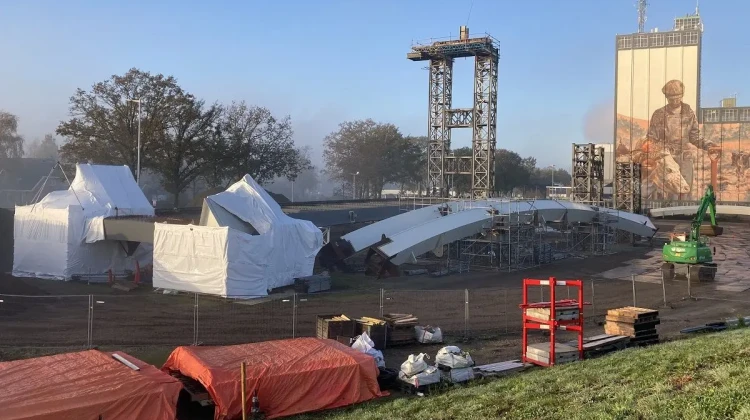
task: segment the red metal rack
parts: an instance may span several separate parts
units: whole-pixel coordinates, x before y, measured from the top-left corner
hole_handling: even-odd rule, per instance
[[[532,279],[523,279],[523,286],[522,302],[520,306],[522,310],[523,333],[522,340],[522,362],[531,363],[543,366],[551,366],[555,364],[555,346],[556,330],[565,330],[577,333],[579,360],[583,360],[583,328],[584,324],[583,309],[584,304],[583,297],[583,282],[579,280],[558,280],[552,276],[548,280]],[[548,364],[527,357],[528,330],[549,330],[550,347]],[[549,286],[550,302],[528,303],[528,290],[529,286]],[[579,315],[575,320],[558,320],[556,310],[559,306],[577,306]],[[555,286],[573,287],[578,289],[578,299],[556,300]],[[527,316],[527,308],[550,308],[548,320],[537,317]]]

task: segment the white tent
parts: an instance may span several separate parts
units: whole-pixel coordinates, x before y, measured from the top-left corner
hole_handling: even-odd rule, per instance
[[[77,164],[75,177],[68,190],[51,192],[35,205],[16,206],[14,220],[14,252],[13,275],[21,277],[36,277],[69,279],[77,275],[101,275],[111,269],[115,274],[134,267],[136,257],[143,264],[150,262],[150,250],[142,246],[129,258],[120,243],[112,241],[104,241],[103,218],[119,216],[154,216],[154,210],[140,189],[127,166],[112,166]]]
[[[268,290],[293,284],[294,278],[312,275],[316,255],[324,243],[322,233],[312,222],[292,218],[283,213],[280,207],[260,185],[247,174],[243,179],[232,185],[224,192],[207,197],[204,202],[200,226],[173,226],[162,224],[156,224],[154,238],[154,287],[236,297],[266,296]]]

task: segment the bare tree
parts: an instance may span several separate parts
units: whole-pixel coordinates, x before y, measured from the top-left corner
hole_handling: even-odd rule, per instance
[[[24,142],[23,136],[22,136],[17,133],[18,123],[18,118],[16,115],[8,113],[9,112],[0,111],[0,157],[13,158],[19,158],[23,156],[24,152],[23,148]]]

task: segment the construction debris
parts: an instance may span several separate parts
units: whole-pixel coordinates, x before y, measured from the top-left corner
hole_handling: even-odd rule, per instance
[[[659,337],[655,326],[660,323],[658,311],[650,309],[633,307],[625,307],[623,308],[609,310],[606,317],[605,332],[608,334],[625,336],[630,337],[630,343],[636,345],[645,345],[658,343]]]
[[[297,293],[313,293],[330,290],[331,288],[331,279],[329,274],[325,273],[324,274],[314,275],[297,278],[294,279],[294,288]]]
[[[441,329],[438,327],[434,328],[430,326],[415,326],[414,329],[416,339],[419,343],[428,344],[443,343],[443,337]]]
[[[388,327],[384,320],[370,317],[363,317],[359,319],[356,319],[357,333],[362,334],[367,334],[374,344],[373,345],[374,348],[380,350],[384,350],[387,343],[386,341],[388,333],[387,329]]]
[[[331,339],[338,340],[339,337],[351,338],[359,334],[356,330],[356,323],[344,314],[334,314],[332,315],[319,315],[317,318],[317,338]]]
[[[394,346],[410,344],[416,340],[414,327],[418,326],[418,318],[411,314],[404,314],[393,313],[382,316],[386,323],[387,321],[388,331],[387,344],[390,346]]]

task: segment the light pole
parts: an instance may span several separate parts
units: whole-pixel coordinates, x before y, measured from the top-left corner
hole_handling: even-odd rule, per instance
[[[352,174],[353,176],[353,199],[356,199],[356,177],[359,173],[359,171],[355,172],[357,173]]]
[[[140,184],[140,180],[141,166],[140,162],[141,158],[141,98],[137,99],[128,99],[127,102],[134,102],[138,104],[138,123],[137,146],[137,160],[136,177],[136,181],[139,186]]]
[[[554,189],[554,182],[555,164],[551,165],[552,170],[551,175],[551,185]]]

